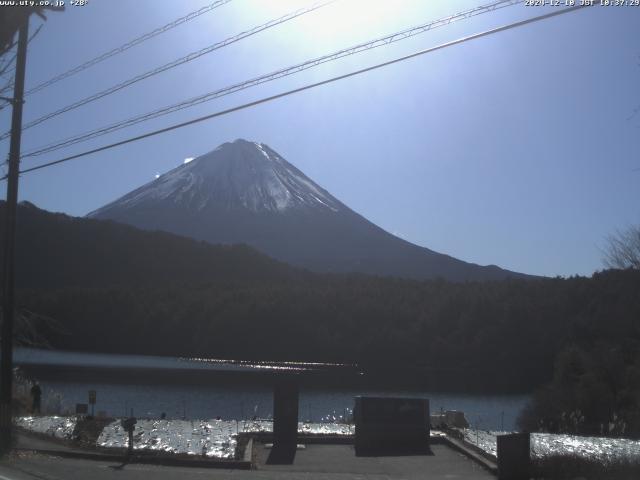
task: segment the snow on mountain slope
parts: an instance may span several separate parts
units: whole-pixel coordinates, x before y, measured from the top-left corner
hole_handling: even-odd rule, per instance
[[[341,208],[341,204],[329,194],[266,145],[237,139],[234,143],[225,143],[214,150],[172,170],[114,202],[88,215],[97,217],[115,207],[127,209],[162,200],[168,200],[200,211],[211,205],[223,205],[229,208],[244,208],[256,213],[264,211],[275,212],[283,212],[290,209],[309,208],[327,209],[336,212]]]

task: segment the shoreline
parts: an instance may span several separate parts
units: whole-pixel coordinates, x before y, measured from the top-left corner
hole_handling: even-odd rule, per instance
[[[282,378],[295,379],[300,386],[307,388],[335,388],[355,390],[423,392],[481,396],[529,396],[533,392],[516,389],[501,389],[491,388],[492,376],[479,376],[474,383],[460,382],[454,372],[443,373],[429,368],[381,366],[365,368],[352,364],[319,363],[280,361],[252,361],[209,359],[117,353],[95,353],[75,351],[34,349],[17,347],[14,362],[28,377],[55,381],[92,383],[98,381],[110,383],[139,384],[198,385],[204,382],[213,381],[229,386],[236,385],[270,386],[277,380]]]
[[[464,388],[459,384],[447,383],[443,385],[439,383],[430,384],[420,381],[408,381],[402,377],[393,379],[372,375],[356,375],[313,371],[296,373],[273,371],[236,371],[178,368],[147,367],[94,366],[16,363],[25,378],[46,381],[81,383],[102,383],[160,385],[183,385],[196,386],[211,382],[221,386],[233,386],[270,387],[283,378],[294,379],[299,386],[310,391],[328,389],[355,391],[408,392],[417,394],[426,392],[431,393],[476,396],[490,396],[516,397],[529,396],[532,392],[509,392],[469,389]]]

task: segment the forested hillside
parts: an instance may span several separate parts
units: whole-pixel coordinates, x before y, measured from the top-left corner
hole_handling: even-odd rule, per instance
[[[303,272],[276,261],[244,245],[213,245],[162,232],[149,232],[113,222],[71,217],[64,214],[47,212],[27,203],[21,203],[18,210],[16,249],[16,281],[18,288],[100,287],[109,286],[148,287],[154,285],[170,285],[208,283],[215,281],[250,283],[261,281],[276,281],[299,278]],[[0,201],[0,220],[4,219],[5,203]]]

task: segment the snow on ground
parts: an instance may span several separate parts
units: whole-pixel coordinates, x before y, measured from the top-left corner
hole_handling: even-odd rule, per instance
[[[542,458],[553,455],[575,455],[586,458],[599,461],[606,464],[619,460],[631,460],[640,461],[640,441],[602,437],[589,437],[561,434],[533,433],[531,437],[531,451],[532,457]],[[464,436],[466,441],[479,447],[493,456],[497,456],[497,435],[509,432],[493,432],[465,429]]]
[[[351,435],[355,434],[355,426],[353,425],[337,423],[299,423],[298,430],[300,433],[327,435]]]
[[[223,420],[152,420],[139,419],[134,432],[134,449],[209,456],[213,458],[234,459],[238,433],[247,432],[272,432],[273,422],[267,420],[245,421]],[[640,461],[640,441],[599,437],[588,437],[560,434],[532,433],[531,438],[531,449],[532,457],[543,458],[552,455],[576,455],[587,458],[599,460],[605,464],[618,460],[631,460]],[[24,429],[62,439],[71,439],[77,422],[77,417],[43,416],[28,416],[15,418],[15,424]],[[128,444],[128,437],[121,425],[120,420],[116,420],[104,428],[97,441],[98,446],[108,448],[126,448]],[[301,422],[298,427],[299,433],[327,435],[354,435],[354,426],[340,423],[313,423]],[[497,454],[497,435],[509,432],[494,432],[466,429],[463,431],[465,440],[494,456]]]
[[[209,457],[228,459],[234,458],[237,442],[236,437],[238,433],[247,432],[272,432],[272,421],[198,420],[138,420],[134,432],[134,449],[188,454],[193,455],[205,455]],[[97,441],[98,446],[108,448],[126,448],[128,444],[128,435],[118,419],[105,427]],[[299,423],[299,431],[303,433],[345,435],[353,434],[352,426],[341,424]]]
[[[273,432],[273,422],[266,420],[246,421],[224,420],[161,420],[139,419],[134,430],[134,449],[196,455],[205,455],[213,458],[230,459],[234,458],[237,442],[237,434],[244,432]],[[43,416],[16,417],[15,424],[29,431],[45,434],[62,439],[71,439],[77,422],[77,417]],[[115,420],[104,428],[97,441],[97,446],[108,448],[126,448],[128,444],[128,433],[122,428],[120,420]],[[350,435],[354,433],[352,425],[333,423],[299,423],[300,433],[328,435]]]
[[[236,443],[235,435],[240,427],[236,421],[210,420],[141,420],[137,422],[134,432],[134,449],[198,455],[220,458],[234,458]],[[116,420],[104,428],[97,441],[97,446],[109,448],[124,448],[128,446],[128,435],[121,425],[120,420]]]
[[[26,417],[17,417],[14,422],[18,426],[30,431],[49,435],[57,438],[66,439],[70,439],[74,431],[77,421],[77,417],[43,416],[28,416]]]
[[[134,449],[208,456],[213,458],[230,459],[234,458],[238,433],[247,432],[272,432],[273,422],[266,420],[246,421],[224,420],[159,420],[139,419],[134,432]],[[588,437],[560,434],[532,433],[531,438],[531,449],[532,457],[542,458],[552,455],[576,455],[587,458],[599,460],[605,464],[618,460],[640,461],[640,441],[599,437]],[[77,417],[43,416],[28,416],[15,418],[15,424],[27,430],[63,439],[71,439],[77,422]],[[121,425],[120,420],[116,420],[104,428],[97,441],[97,446],[108,448],[126,448],[128,444],[128,436]],[[298,427],[299,433],[327,435],[354,435],[354,426],[340,423],[314,423],[300,422]],[[508,433],[467,429],[463,431],[465,440],[494,456],[497,454],[497,435]]]
[[[478,447],[484,451],[497,458],[497,441],[496,439],[497,435],[510,432],[492,432],[479,430],[465,429],[463,430],[464,436],[464,440]]]
[[[640,461],[640,441],[602,437],[585,437],[570,435],[538,434],[532,434],[532,452],[535,457],[543,457],[560,454],[573,454],[592,459],[597,459],[605,464],[620,460],[625,460]]]

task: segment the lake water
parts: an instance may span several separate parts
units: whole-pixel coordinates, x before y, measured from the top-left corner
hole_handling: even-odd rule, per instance
[[[43,392],[43,409],[51,413],[73,413],[77,403],[88,403],[88,390],[96,390],[95,414],[102,412],[106,415],[117,417],[133,414],[141,418],[159,418],[164,413],[167,419],[210,419],[218,417],[224,420],[239,420],[256,418],[270,418],[272,414],[272,392],[267,386],[217,386],[213,384],[192,385],[166,384],[142,384],[138,385],[101,382],[63,382],[44,379],[40,381]],[[344,390],[306,388],[300,392],[299,415],[301,421],[320,422],[342,421],[352,413],[354,395],[364,395],[421,397],[429,399],[432,413],[442,410],[463,410],[471,427],[486,430],[515,430],[517,417],[530,398],[526,395],[468,395],[439,392]],[[174,358],[56,352],[25,349],[16,349],[16,364],[26,364],[116,366],[146,366],[162,368],[173,368],[178,365],[182,368],[194,361]],[[199,368],[204,368],[201,362],[195,362]]]

